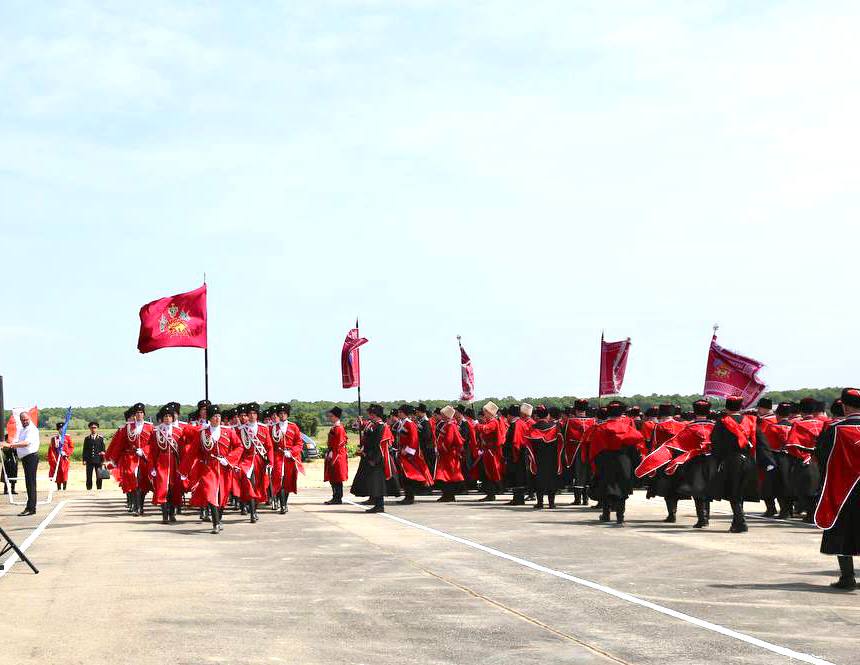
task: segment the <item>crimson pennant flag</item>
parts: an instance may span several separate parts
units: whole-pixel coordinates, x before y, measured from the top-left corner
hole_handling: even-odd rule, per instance
[[[343,346],[341,356],[342,384],[344,389],[360,386],[360,374],[359,347],[368,342],[366,338],[359,337],[358,319],[356,321],[356,326],[348,331]]]
[[[601,341],[599,396],[620,394],[625,375],[630,346],[630,338],[621,341],[611,342],[606,342],[602,334]]]
[[[757,378],[757,373],[764,365],[760,362],[725,349],[717,344],[716,331],[712,338],[708,357],[703,395],[708,396],[726,397],[737,395],[743,397],[743,407],[746,408],[758,399],[767,387]]]
[[[474,400],[474,371],[471,359],[462,346],[460,339],[460,335],[457,338],[460,351],[461,373],[461,391],[460,401],[470,401]]]
[[[139,353],[147,353],[167,347],[186,347],[207,348],[207,306],[206,302],[207,288],[205,284],[195,290],[152,301],[141,308],[139,314],[141,323],[138,344]]]

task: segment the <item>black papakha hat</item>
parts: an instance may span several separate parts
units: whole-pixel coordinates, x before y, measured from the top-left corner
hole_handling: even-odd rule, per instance
[[[815,414],[818,410],[818,401],[811,397],[806,397],[800,400],[799,406],[801,414],[808,415]]]
[[[138,402],[133,405],[130,409],[131,412],[134,413],[141,411],[145,413],[145,407],[143,403]]]
[[[675,409],[674,405],[670,404],[660,404],[658,410],[658,415],[661,417],[673,416],[675,413]]]
[[[624,414],[625,406],[622,402],[618,401],[611,401],[606,407],[606,413],[607,417],[618,417]]]
[[[222,415],[221,409],[219,405],[209,403],[207,406],[207,412],[210,417],[217,415]],[[226,411],[223,415],[226,415]]]
[[[199,410],[200,408],[207,407],[211,406],[211,403],[208,399],[204,399],[197,402],[197,409]]]
[[[773,403],[770,398],[762,397],[764,398],[759,399],[757,405],[758,408],[773,409]]]
[[[791,402],[784,402],[779,403],[776,408],[775,412],[777,416],[789,416],[793,411],[793,406]]]
[[[832,415],[835,416],[841,417],[845,415],[843,403],[841,399],[837,399],[832,403],[830,411]]]
[[[710,414],[711,408],[710,402],[704,399],[695,401],[692,406],[693,408],[693,414],[701,416],[706,416]]]
[[[425,413],[428,411],[427,405],[423,403],[419,403],[416,408],[416,411],[419,411]]]
[[[854,408],[860,408],[860,390],[853,388],[846,388],[842,390],[841,399],[844,406],[848,406]]]
[[[328,413],[338,418],[342,416],[343,411],[340,407],[336,406],[334,406],[326,413]]]
[[[244,404],[240,404],[235,407],[236,414],[238,415],[247,414],[248,412],[248,405]]]
[[[589,403],[587,399],[577,399],[574,403],[574,409],[578,411],[584,411],[588,409]]]
[[[88,427],[92,427],[94,426],[98,428],[99,427],[99,423],[95,421],[91,421],[88,423]]]
[[[738,411],[742,409],[743,403],[743,397],[735,395],[727,397],[725,401],[725,406],[726,410],[731,411]]]

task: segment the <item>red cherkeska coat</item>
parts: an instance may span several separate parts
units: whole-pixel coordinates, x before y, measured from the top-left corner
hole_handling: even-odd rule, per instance
[[[656,423],[652,431],[651,436],[647,441],[648,445],[648,451],[653,452],[675,436],[684,429],[685,423],[672,419],[667,420]]]
[[[152,486],[152,503],[157,506],[170,502],[174,507],[182,504],[183,487],[180,477],[180,468],[184,439],[182,428],[175,426],[165,426],[161,425],[155,427],[150,442],[150,450],[148,467],[150,482]]]
[[[348,437],[345,429],[342,424],[338,421],[329,430],[327,442],[327,452],[325,457],[324,472],[324,482],[342,483],[347,481],[349,472],[348,465],[348,452],[347,447]]]
[[[191,489],[190,505],[202,508],[210,504],[222,508],[226,505],[229,498],[238,462],[242,452],[242,447],[233,428],[226,426],[215,428],[196,426],[188,432],[189,440],[193,432],[197,445],[188,445],[188,456],[181,460],[180,470],[185,486]]]
[[[501,418],[495,417],[476,425],[476,434],[478,442],[478,448],[479,462],[473,466],[471,473],[472,480],[479,480],[482,468],[486,480],[493,482],[500,482],[504,476],[505,468],[503,453],[503,448],[507,433],[507,422]]]
[[[303,442],[300,429],[296,423],[287,421],[275,423],[271,429],[271,434],[274,462],[272,466],[272,493],[277,494],[282,491],[289,493],[297,493],[297,485],[298,473],[304,474],[304,468],[301,459],[303,448]]]
[[[464,445],[464,441],[460,433],[457,423],[452,420],[442,421],[438,424],[435,437],[437,456],[434,478],[435,482],[450,483],[455,483],[464,481],[461,466],[461,456]]]
[[[586,462],[587,456],[583,443],[586,431],[596,424],[596,419],[592,417],[582,417],[574,416],[567,419],[563,427],[564,439],[564,443],[563,460],[566,467],[573,465],[578,453],[582,462]]]
[[[143,423],[142,428],[138,431],[133,421],[117,430],[106,451],[105,458],[116,466],[112,474],[125,494],[138,489],[148,492],[150,485],[147,474],[147,461],[149,454],[150,441],[153,431],[153,426],[149,423]],[[143,453],[143,458],[137,454],[137,449],[141,449]]]
[[[51,436],[47,457],[49,465],[49,476],[55,479],[57,483],[66,483],[68,480],[68,474],[70,462],[70,458],[74,449],[73,443],[69,435],[65,435],[61,448],[61,453],[58,449],[58,443],[59,435]],[[57,468],[57,463],[59,459],[59,468]],[[54,475],[56,470],[56,478]]]
[[[240,454],[237,464],[239,468],[236,473],[232,491],[242,502],[255,501],[265,501],[267,497],[267,489],[269,480],[268,468],[273,466],[274,458],[271,439],[268,428],[263,423],[257,423],[255,428],[250,423],[237,428],[240,445]]]
[[[397,434],[398,457],[403,475],[406,479],[429,486],[433,484],[433,476],[425,460],[420,447],[417,425],[408,418],[403,421]]]

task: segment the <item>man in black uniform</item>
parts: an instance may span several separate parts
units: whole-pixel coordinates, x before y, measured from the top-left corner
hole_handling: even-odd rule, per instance
[[[733,519],[729,532],[740,533],[748,531],[743,506],[745,500],[759,501],[757,471],[755,459],[756,451],[756,421],[754,416],[741,414],[743,399],[739,396],[726,397],[724,416],[718,418],[711,434],[712,449],[717,466],[713,495],[717,500],[727,499],[732,507]]]
[[[7,478],[12,479],[17,478],[18,470],[18,455],[10,450],[5,450],[0,453],[3,458],[3,464],[1,469],[3,480],[3,493],[8,494],[11,490],[11,494],[17,494],[16,487],[16,480],[8,480],[10,487],[7,487]],[[8,442],[8,433],[7,440]]]
[[[842,391],[841,399],[845,417],[823,431],[814,452],[823,473],[822,491],[815,513],[815,524],[824,530],[820,550],[823,554],[836,555],[839,563],[840,579],[829,586],[842,590],[853,590],[857,587],[854,570],[853,556],[860,553],[860,471],[860,394],[860,390],[847,388]]]
[[[368,421],[364,425],[361,440],[359,467],[353,481],[351,492],[356,497],[368,497],[371,505],[365,512],[371,513],[384,512],[384,498],[386,494],[386,466],[384,457],[387,453],[389,442],[383,438],[388,427],[382,419],[384,411],[381,405],[371,404],[368,408]]]
[[[428,416],[428,411],[427,406],[423,403],[419,403],[415,410],[419,441],[422,453],[432,476],[435,468],[436,454],[434,439],[434,434],[431,422]]]
[[[93,474],[96,478],[96,486],[97,490],[102,489],[102,479],[99,472],[104,462],[105,445],[103,436],[98,433],[99,423],[95,421],[91,421],[88,425],[90,434],[85,437],[83,447],[82,460],[86,468],[86,489],[91,491],[93,482]]]

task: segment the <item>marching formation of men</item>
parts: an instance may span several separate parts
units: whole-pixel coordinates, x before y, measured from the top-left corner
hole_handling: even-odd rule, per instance
[[[175,523],[177,513],[186,505],[199,509],[200,519],[212,522],[212,533],[219,533],[223,528],[221,519],[224,509],[230,504],[248,516],[251,523],[258,522],[258,505],[268,503],[280,514],[287,513],[289,494],[298,492],[298,473],[304,473],[302,462],[303,440],[298,426],[289,420],[291,405],[282,403],[262,412],[258,403],[243,404],[223,412],[218,406],[203,399],[185,423],[179,419],[179,403],[171,402],[158,409],[155,425],[147,421],[143,403],[136,404],[125,412],[126,424],[117,430],[104,454],[108,466],[127,498],[127,511],[136,516],[143,515],[145,498],[150,492],[152,504],[160,508],[163,524]],[[346,448],[344,444],[338,464],[346,469]]]
[[[764,517],[798,518],[826,528],[821,552],[838,555],[841,574],[835,588],[855,589],[853,555],[860,553],[860,455],[852,456],[860,446],[860,391],[846,388],[826,416],[825,405],[811,398],[774,405],[764,397],[753,410],[744,410],[741,397],[728,397],[717,414],[708,400],[697,400],[688,413],[668,403],[644,411],[615,400],[596,408],[583,399],[564,409],[522,403],[502,409],[491,401],[484,404],[478,417],[470,407],[449,405],[430,413],[425,404],[403,404],[386,415],[382,406],[372,403],[360,423],[359,463],[350,493],[366,499],[367,513],[385,512],[385,497],[401,497],[400,505],[414,504],[416,495],[439,490],[438,502],[455,502],[458,495],[478,487],[485,495],[477,501],[490,503],[506,489],[513,496],[507,505],[520,506],[534,500],[533,509],[556,509],[559,492],[571,491],[572,505],[600,509],[599,520],[624,525],[627,501],[636,487],[646,487],[648,498],[662,497],[666,507],[665,522],[676,523],[679,501],[692,500],[698,529],[709,527],[711,502],[727,500],[732,512],[731,533],[748,531],[744,503],[765,501]],[[113,437],[104,457],[128,499],[128,512],[141,516],[146,494],[161,509],[163,523],[173,523],[182,505],[194,506],[217,534],[222,528],[222,512],[230,504],[257,523],[259,504],[267,504],[282,515],[288,511],[288,496],[297,492],[298,474],[303,472],[301,430],[289,419],[290,405],[283,403],[262,412],[255,402],[224,411],[204,399],[187,422],[180,422],[177,402],[161,407],[154,425],[145,421],[144,404],[136,404],[126,412],[127,423]],[[330,422],[324,476],[333,490],[327,505],[343,504],[344,484],[348,480],[347,435],[339,406],[326,412]]]

